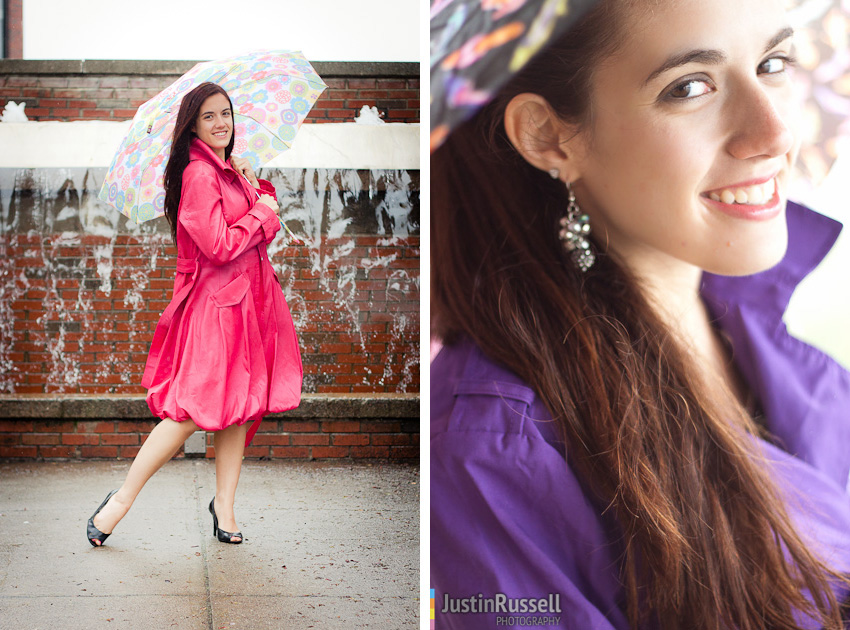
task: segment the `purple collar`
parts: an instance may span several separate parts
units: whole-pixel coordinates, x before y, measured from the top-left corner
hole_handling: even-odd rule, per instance
[[[788,202],[786,214],[789,236],[787,251],[782,261],[771,269],[754,275],[740,277],[720,276],[708,273],[703,274],[701,294],[715,317],[722,318],[730,303],[745,303],[756,307],[761,311],[774,312],[779,318],[784,313],[795,288],[823,259],[834,244],[842,228],[840,223],[793,202]]]
[[[823,472],[843,489],[847,487],[850,474],[850,381],[850,374],[828,355],[790,335],[782,319],[794,289],[822,260],[835,242],[841,229],[841,224],[795,203],[789,203],[786,212],[789,234],[788,249],[782,261],[771,269],[751,276],[731,277],[704,274],[701,293],[715,321],[730,339],[736,364],[752,392],[756,395],[776,445]]]

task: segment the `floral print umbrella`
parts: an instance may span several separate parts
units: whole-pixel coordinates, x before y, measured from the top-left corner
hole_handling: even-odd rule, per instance
[[[594,5],[597,0],[432,0],[430,14],[430,79],[431,93],[430,116],[431,126],[430,143],[431,153],[442,143],[448,133],[490,100],[514,73],[518,71],[538,52],[561,35]]]
[[[199,84],[209,81],[221,85],[230,96],[234,109],[235,155],[247,158],[255,170],[291,146],[297,130],[326,86],[300,51],[265,51],[223,60],[200,63],[163,91],[140,107],[105,177],[99,198],[117,209],[136,224],[164,215],[164,170],[171,148],[172,136],[182,97]]]

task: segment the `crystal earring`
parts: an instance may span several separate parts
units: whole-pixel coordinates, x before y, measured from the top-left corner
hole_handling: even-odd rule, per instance
[[[569,251],[573,261],[582,272],[586,272],[595,263],[595,256],[591,249],[590,243],[587,238],[590,232],[589,218],[587,214],[582,214],[569,183],[566,186],[569,198],[567,212],[565,216],[560,219],[560,226],[559,237],[567,251]]]

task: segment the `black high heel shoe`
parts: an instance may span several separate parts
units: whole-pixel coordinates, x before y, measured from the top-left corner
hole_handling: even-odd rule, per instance
[[[223,530],[218,527],[218,520],[214,508],[214,498],[210,501],[209,510],[213,517],[214,535],[217,536],[218,540],[222,542],[234,544],[240,544],[244,540],[241,532],[232,533]],[[234,537],[238,537],[240,540],[233,540]]]
[[[103,546],[104,542],[111,534],[104,533],[94,526],[93,518],[98,514],[107,503],[112,496],[118,492],[118,488],[110,492],[94,513],[88,520],[87,525],[87,537],[91,545],[95,547]],[[100,541],[101,545],[97,545],[94,541],[96,540]]]

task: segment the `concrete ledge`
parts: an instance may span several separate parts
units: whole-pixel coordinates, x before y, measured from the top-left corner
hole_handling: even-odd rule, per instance
[[[143,395],[124,396],[118,395],[104,397],[78,395],[0,395],[0,419],[87,419],[98,418],[121,419],[153,419]],[[419,394],[304,394],[299,408],[280,414],[270,414],[266,419],[290,418],[419,418]]]
[[[0,75],[59,75],[63,74],[84,75],[182,75],[198,63],[206,60],[48,60],[0,59]],[[398,77],[419,78],[420,74],[419,64],[414,62],[359,62],[311,61],[311,65],[322,78],[339,77],[372,77],[377,78]]]

